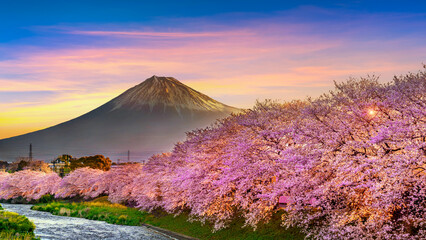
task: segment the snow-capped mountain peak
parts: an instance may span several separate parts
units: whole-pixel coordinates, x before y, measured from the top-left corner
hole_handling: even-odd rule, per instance
[[[191,88],[172,77],[160,77],[154,75],[135,87],[131,88],[116,98],[112,100],[113,110],[124,108],[136,110],[149,107],[152,112],[153,107],[161,109],[172,108],[179,112],[183,109],[194,111],[234,111],[236,109],[219,102]]]

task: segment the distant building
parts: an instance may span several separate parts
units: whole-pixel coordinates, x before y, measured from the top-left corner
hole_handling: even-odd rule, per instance
[[[65,171],[64,170],[66,166],[66,163],[62,161],[58,158],[52,161],[52,162],[48,164],[51,170],[54,172],[58,173],[60,176],[64,176],[65,175]]]

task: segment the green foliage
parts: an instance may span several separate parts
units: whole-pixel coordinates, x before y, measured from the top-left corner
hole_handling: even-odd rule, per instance
[[[72,155],[66,154],[65,154],[58,156],[52,163],[54,164],[55,168],[55,172],[59,173],[60,176],[63,177],[69,173],[71,172],[70,166],[70,162],[76,159],[71,156]]]
[[[102,155],[96,155],[94,156],[82,157],[78,159],[71,159],[70,164],[70,169],[73,170],[84,167],[89,167],[94,169],[98,169],[106,171],[110,170],[112,162],[109,158],[106,158]]]
[[[65,167],[68,167],[71,161],[71,160],[75,159],[70,155],[66,154],[62,154],[64,155],[58,156],[59,157],[55,160],[53,161],[56,163],[61,163],[61,162],[65,164]]]
[[[15,240],[40,240],[40,238],[36,237],[33,236],[33,234],[27,233],[20,234],[12,231],[1,231],[0,234],[0,239]]]
[[[18,214],[13,212],[1,211],[0,214],[0,239],[36,239],[34,234],[35,226],[27,217]]]
[[[33,210],[46,211],[58,215],[84,218],[88,219],[105,221],[112,224],[131,225],[138,226],[144,223],[201,239],[212,239],[216,240],[235,239],[295,239],[304,239],[305,236],[296,228],[291,228],[287,229],[281,226],[281,218],[282,212],[277,212],[268,224],[260,224],[255,232],[251,227],[244,227],[244,220],[241,216],[233,220],[229,227],[216,232],[212,232],[213,225],[209,223],[203,223],[196,221],[190,222],[188,213],[182,213],[176,216],[157,209],[151,213],[143,212],[133,208],[129,208],[119,204],[113,204],[107,201],[107,197],[102,197],[90,202],[69,203],[65,202],[52,202],[48,204],[39,204],[32,207]]]
[[[140,226],[144,221],[146,217],[147,213],[139,211],[133,208],[128,208],[122,205],[118,204],[113,204],[106,202],[93,201],[91,202],[71,203],[59,202],[53,202],[46,204],[39,204],[32,207],[33,210],[36,210],[49,212],[55,215],[58,215],[84,218],[94,220],[99,220],[114,224],[136,226]]]
[[[55,200],[54,196],[49,194],[45,194],[47,195],[44,195],[38,199],[31,199],[29,200],[21,196],[14,198],[4,199],[0,199],[0,203],[4,203],[21,204],[32,204],[43,203],[47,203],[51,202]],[[0,210],[4,210],[1,208],[0,206]]]
[[[49,203],[53,201],[54,201],[54,196],[50,194],[46,194],[42,196],[41,196],[39,200],[37,201],[40,203]]]
[[[19,197],[4,199],[0,199],[0,202],[5,203],[11,203],[16,204],[14,203],[22,204],[26,204],[30,203],[27,199],[21,196],[17,196]]]
[[[245,221],[242,216],[234,218],[228,227],[215,232],[213,232],[213,224],[206,222],[204,224],[198,221],[188,221],[191,219],[188,213],[182,213],[176,216],[172,214],[169,214],[161,210],[155,210],[153,213],[148,215],[146,219],[146,223],[155,226],[183,234],[201,239],[218,240],[224,240],[233,239],[237,240],[241,239],[250,240],[263,240],[276,239],[301,240],[305,238],[305,236],[298,228],[289,228],[287,229],[281,225],[281,218],[282,212],[276,213],[273,216],[272,220],[266,224],[260,224],[255,231],[250,227],[244,226]]]

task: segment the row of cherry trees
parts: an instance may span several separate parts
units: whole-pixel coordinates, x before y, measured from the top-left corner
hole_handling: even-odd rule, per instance
[[[47,192],[61,198],[79,196],[91,198],[107,193],[111,202],[123,202],[147,211],[160,207],[173,214],[187,209],[195,219],[214,222],[216,230],[225,227],[237,215],[242,214],[248,226],[256,227],[259,223],[268,221],[277,210],[279,196],[286,196],[289,201],[282,218],[283,226],[297,226],[305,229],[307,234],[317,239],[420,239],[426,232],[426,71],[397,77],[390,83],[383,84],[373,77],[336,84],[335,90],[316,99],[283,103],[268,101],[257,103],[254,108],[218,121],[214,126],[189,132],[186,141],[177,144],[172,152],[154,156],[144,165],[128,165],[105,172],[88,168],[77,169],[62,179],[53,173],[49,174],[31,171],[23,171],[12,174],[0,173],[0,198],[11,198],[20,196],[35,200]]]

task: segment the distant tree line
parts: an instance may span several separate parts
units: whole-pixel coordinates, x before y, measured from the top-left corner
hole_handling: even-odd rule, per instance
[[[0,161],[0,168],[12,173],[18,171],[27,170],[40,171],[48,173],[54,171],[58,173],[63,177],[65,175],[78,168],[88,167],[91,168],[106,171],[110,170],[112,163],[112,161],[107,157],[102,156],[104,155],[87,156],[79,158],[74,158],[72,155],[64,154],[57,157],[56,159],[52,161],[52,169],[49,164],[41,160],[31,160],[27,157],[22,157],[18,158],[15,162],[9,163],[5,161]]]
[[[75,158],[70,161],[70,170],[74,170],[78,168],[88,167],[101,170],[106,171],[110,170],[112,163],[112,162],[108,157],[106,158],[102,155],[94,155],[96,156],[92,156],[82,157],[76,160]]]
[[[78,168],[82,168],[87,167],[100,170],[107,171],[111,169],[112,162],[109,158],[102,155],[88,156],[83,157],[79,158],[75,158],[67,154],[63,154],[56,159],[52,162],[54,167],[55,172],[59,172],[61,176],[63,176]]]

